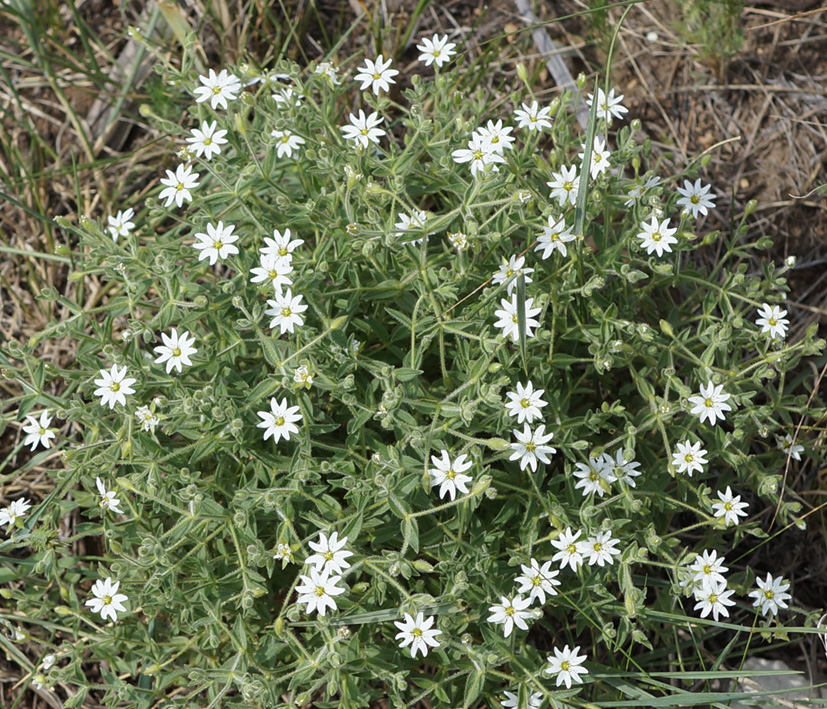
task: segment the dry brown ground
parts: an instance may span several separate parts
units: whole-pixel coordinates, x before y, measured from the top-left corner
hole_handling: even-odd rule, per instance
[[[741,218],[748,200],[759,200],[751,219],[751,236],[770,235],[776,244],[766,257],[779,261],[792,254],[798,257],[789,300],[794,338],[813,322],[823,323],[827,313],[827,216],[823,194],[813,190],[827,181],[827,8],[809,0],[749,1],[741,17],[745,40],[740,52],[726,63],[711,46],[692,42],[680,31],[679,5],[667,0],[649,0],[630,11],[618,38],[611,78],[653,142],[661,175],[678,170],[707,149],[712,159],[701,175],[715,186],[719,204],[708,220],[709,227],[727,229]],[[0,79],[4,145],[17,147],[18,156],[0,147],[0,167],[8,174],[12,160],[23,159],[27,166],[25,180],[0,186],[19,201],[5,203],[0,215],[0,243],[27,251],[53,251],[56,244],[71,242],[63,231],[31,214],[100,217],[127,195],[134,200],[153,186],[169,147],[143,124],[136,107],[149,99],[145,83],[133,86],[116,122],[106,132],[96,99],[107,101],[113,87],[80,76],[69,66],[57,71],[57,85],[65,90],[62,100],[40,71],[27,65],[33,54],[13,20],[0,12],[0,47],[21,61],[4,61],[12,86]],[[539,100],[549,100],[559,93],[512,1],[451,0],[429,5],[411,36],[440,30],[463,44],[469,63],[495,48],[482,79],[492,87],[517,87],[517,62],[527,65]],[[386,55],[396,55],[403,70],[413,71],[416,49],[398,46],[417,3],[412,0],[352,0],[348,2],[293,0],[287,11],[303,39],[287,52],[300,63],[323,55],[322,26],[329,34],[346,29],[361,10],[368,18],[339,51],[339,61],[368,42],[381,43]],[[212,65],[235,62],[246,50],[263,65],[278,51],[285,25],[277,4],[187,0],[178,4],[180,18],[197,30],[200,55]],[[93,306],[107,295],[96,281],[71,284],[64,264],[0,254],[0,341],[25,341],[52,318],[64,315],[59,305],[35,299],[43,288],[52,287]],[[784,549],[768,544],[761,553],[766,565],[796,579],[796,603],[806,607],[824,605],[827,598],[827,517],[816,511],[806,532],[785,535]],[[552,21],[585,10],[586,4],[574,0],[533,3],[573,74],[602,75],[606,61],[606,37],[584,16]],[[108,75],[112,58],[130,61],[126,24],[138,24],[146,9],[143,1],[118,5],[100,0],[78,0],[78,13],[98,35],[101,70]],[[0,437],[0,500],[37,486],[35,470],[24,480],[15,480],[14,471],[25,456],[6,457],[19,441],[19,429],[12,425]],[[788,482],[811,510],[827,499],[827,474],[811,459],[791,468]],[[52,36],[77,52],[83,52],[72,14],[61,3]],[[10,705],[18,675],[0,660],[0,706]],[[802,644],[786,657],[804,663],[817,676],[815,646]],[[71,343],[57,343],[42,356],[60,361],[71,356]],[[78,136],[84,130],[91,139],[92,159],[112,162],[88,166]],[[30,693],[23,706],[48,706],[49,697]],[[619,19],[622,8],[612,8],[606,17],[609,28]],[[14,391],[0,379],[0,401]],[[27,116],[40,140],[21,127]],[[73,156],[81,164],[76,181],[70,167]],[[74,111],[81,120],[73,124],[66,109]],[[40,0],[40,8],[58,5]]]

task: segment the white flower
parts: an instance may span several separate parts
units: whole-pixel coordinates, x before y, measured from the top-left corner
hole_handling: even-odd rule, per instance
[[[562,532],[556,540],[551,540],[552,546],[559,550],[552,558],[552,561],[558,561],[562,570],[568,564],[574,572],[583,563],[582,546],[583,542],[577,542],[582,533],[580,529],[574,534],[569,526]]]
[[[235,226],[231,225],[224,226],[221,220],[217,225],[207,224],[207,233],[198,233],[194,235],[198,242],[193,244],[194,248],[200,250],[197,260],[209,259],[210,265],[214,265],[218,259],[222,260],[232,254],[238,254],[239,250],[235,244],[239,237],[233,234]]]
[[[769,572],[764,582],[760,578],[755,580],[759,588],[751,591],[748,595],[754,599],[753,607],[760,607],[760,611],[763,616],[769,615],[773,616],[777,614],[779,608],[788,608],[786,601],[792,598],[790,594],[786,592],[790,587],[790,582],[780,577],[774,579]]]
[[[121,236],[127,237],[135,225],[131,220],[135,213],[131,207],[124,211],[118,211],[116,217],[108,216],[108,231],[115,242]]]
[[[522,575],[517,577],[514,582],[520,585],[517,590],[520,594],[530,592],[529,601],[533,602],[537,598],[543,605],[546,601],[546,592],[551,596],[558,595],[555,587],[562,584],[556,578],[560,570],[551,570],[552,561],[546,561],[541,567],[535,558],[531,558],[529,565],[521,564]]]
[[[523,103],[521,109],[515,109],[514,116],[518,123],[518,128],[528,128],[529,131],[540,131],[545,128],[551,128],[552,124],[550,114],[550,107],[545,107],[540,109],[536,101],[532,101],[530,106]]]
[[[644,183],[636,181],[629,191],[628,198],[624,204],[627,207],[633,207],[636,200],[642,197],[646,191],[656,186],[660,183],[660,177],[656,176],[649,176]]]
[[[276,552],[273,556],[274,559],[283,561],[283,568],[288,563],[293,562],[293,553],[289,544],[283,542],[277,543]]]
[[[541,418],[542,414],[540,409],[548,404],[541,398],[545,391],[544,389],[540,389],[534,390],[534,386],[532,381],[528,380],[525,386],[518,382],[516,386],[516,392],[507,392],[506,396],[510,400],[504,403],[509,415],[517,418],[518,424],[527,423],[531,423],[536,419]]]
[[[521,595],[517,594],[510,599],[505,596],[501,596],[500,604],[491,605],[489,609],[491,613],[488,619],[489,622],[503,625],[504,637],[509,637],[513,629],[514,625],[523,630],[527,630],[528,626],[524,619],[531,618],[532,612],[528,609],[532,602],[528,599],[524,599]]]
[[[316,553],[307,558],[305,564],[314,565],[318,571],[327,570],[333,574],[341,574],[352,565],[345,560],[354,553],[344,548],[349,540],[346,536],[338,540],[338,532],[334,531],[329,537],[324,533],[320,531],[319,542],[309,542],[308,544]]]
[[[405,236],[405,231],[413,229],[424,229],[427,219],[427,215],[425,211],[413,209],[410,216],[404,213],[398,213],[399,222],[395,223],[395,228],[403,230],[395,233],[395,237],[399,238]],[[424,239],[413,240],[406,242],[415,245],[421,244]]]
[[[629,111],[620,103],[624,100],[624,95],[615,96],[615,89],[613,88],[609,91],[608,97],[602,89],[598,88],[597,93],[597,116],[603,119],[607,124],[611,124],[613,116],[622,120],[624,114]],[[593,99],[593,93],[588,95],[587,105],[591,107]]]
[[[498,271],[493,274],[493,284],[498,285],[503,283],[507,283],[507,293],[511,296],[513,289],[517,286],[518,275],[524,275],[526,284],[533,282],[528,274],[533,273],[534,268],[524,268],[525,257],[519,257],[512,255],[507,262],[503,261]]]
[[[495,124],[492,120],[489,120],[485,127],[480,127],[475,131],[489,147],[495,153],[502,155],[506,149],[511,150],[516,139],[510,135],[513,128],[503,126],[502,120],[498,120]]]
[[[567,689],[570,689],[572,682],[577,683],[582,683],[581,674],[587,674],[588,670],[581,665],[587,659],[587,655],[577,655],[581,646],[576,646],[570,651],[569,645],[565,645],[562,651],[555,647],[553,648],[554,656],[547,656],[548,666],[543,670],[546,675],[557,675],[556,680],[556,687],[565,683]]]
[[[272,99],[281,107],[291,106],[301,106],[301,101],[304,97],[296,92],[290,87],[284,87],[271,94]]]
[[[497,163],[504,163],[505,159],[493,149],[489,142],[479,133],[475,131],[468,142],[466,149],[460,149],[452,151],[452,159],[458,164],[471,163],[471,172],[473,176],[485,171],[487,165],[491,165],[491,172],[498,172]]]
[[[307,365],[301,365],[295,370],[293,380],[297,384],[304,385],[308,390],[312,385],[314,379]]]
[[[677,449],[673,454],[672,464],[677,473],[686,473],[691,477],[694,471],[703,472],[703,466],[709,461],[705,458],[707,452],[702,446],[702,442],[692,444],[688,440],[677,444]]]
[[[448,42],[448,35],[439,36],[435,33],[431,39],[425,38],[422,39],[422,44],[416,47],[421,53],[418,60],[428,66],[434,63],[440,68],[446,63],[456,54],[455,50],[456,44]]]
[[[423,657],[428,655],[429,647],[439,647],[439,642],[435,638],[443,632],[432,628],[436,619],[432,615],[426,619],[422,612],[418,612],[415,619],[408,613],[404,613],[404,622],[394,621],[394,625],[401,631],[394,638],[402,641],[398,647],[404,648],[410,645],[411,658],[416,656],[417,651],[421,651]]]
[[[641,240],[641,245],[646,251],[648,255],[656,252],[659,257],[665,252],[672,253],[671,245],[679,242],[673,235],[677,232],[677,228],[669,228],[669,218],[659,222],[656,216],[652,216],[650,224],[642,223],[641,227],[643,231],[639,232],[635,237]]]
[[[604,453],[602,457],[606,471],[604,475],[609,482],[619,481],[624,483],[630,487],[637,487],[633,479],[643,474],[637,469],[641,464],[633,460],[626,462],[624,450],[619,448],[613,458],[609,453]]]
[[[606,530],[586,539],[585,541],[579,543],[581,546],[581,552],[588,557],[588,562],[591,566],[596,564],[602,567],[607,562],[611,565],[613,561],[612,555],[618,555],[622,552],[614,547],[620,542],[611,538],[611,532]]]
[[[778,448],[788,454],[793,459],[797,461],[801,461],[800,453],[804,451],[804,447],[798,443],[794,443],[791,434],[785,434],[783,438],[776,436],[776,444]]]
[[[576,204],[579,189],[580,179],[577,174],[577,167],[573,165],[570,167],[563,167],[559,173],[553,172],[552,174],[553,180],[545,184],[551,188],[550,199],[557,199],[560,207],[565,207],[568,203],[572,206]]]
[[[580,480],[575,485],[575,489],[582,489],[583,496],[593,493],[597,493],[601,497],[604,495],[605,489],[601,482],[602,479],[608,485],[616,481],[616,477],[611,473],[611,469],[607,467],[605,458],[602,456],[597,458],[589,457],[588,463],[575,463],[576,469],[572,474]]]
[[[121,514],[125,514],[119,507],[119,499],[114,491],[107,491],[105,486],[99,477],[96,477],[96,484],[100,497],[100,506],[109,510]]]
[[[700,395],[692,396],[687,399],[694,407],[690,410],[690,414],[699,416],[701,424],[707,418],[711,425],[716,425],[718,417],[723,421],[725,418],[724,411],[732,411],[732,407],[726,403],[730,398],[731,395],[723,392],[723,385],[715,386],[711,381],[705,385],[701,385],[700,390]]]
[[[276,139],[277,153],[277,158],[285,157],[289,158],[293,158],[293,150],[297,151],[300,146],[305,144],[305,140],[301,137],[288,130],[274,130],[271,131],[271,136]]]
[[[516,429],[512,432],[517,441],[510,444],[512,451],[509,461],[520,459],[521,470],[525,470],[530,465],[532,472],[536,472],[538,460],[546,464],[550,463],[549,455],[556,454],[556,449],[545,444],[553,438],[554,433],[545,434],[545,425],[541,424],[532,432],[527,422],[522,432]]]
[[[504,692],[506,699],[501,702],[503,709],[539,709],[543,700],[543,694],[539,692],[531,693],[528,697],[526,708],[519,704],[519,694],[504,690]]]
[[[776,305],[771,305],[764,303],[758,311],[759,317],[756,321],[756,325],[760,326],[762,334],[768,334],[774,339],[783,339],[786,335],[789,323],[789,319],[786,319],[787,311]]]
[[[203,153],[205,160],[211,160],[212,156],[220,154],[221,150],[220,146],[228,142],[224,136],[227,134],[228,130],[216,130],[217,126],[217,120],[210,123],[203,121],[200,129],[196,128],[191,130],[192,136],[186,139],[186,142],[190,144],[199,158]]]
[[[498,319],[493,326],[501,329],[504,336],[509,337],[515,342],[519,341],[519,328],[517,294],[512,294],[510,301],[503,298],[500,302],[502,308],[495,311],[495,315]],[[540,323],[534,317],[542,312],[540,307],[534,308],[534,298],[527,298],[524,305],[525,315],[525,334],[527,339],[534,336],[533,328],[539,327]]]
[[[166,373],[169,374],[174,368],[181,374],[183,365],[192,366],[190,355],[197,353],[197,349],[192,347],[196,338],[186,331],[179,335],[174,327],[169,336],[162,332],[161,336],[164,344],[153,349],[160,356],[154,360],[157,365],[166,362]]]
[[[543,233],[537,239],[537,245],[534,250],[537,252],[542,251],[541,258],[546,259],[556,250],[560,252],[564,257],[567,256],[567,248],[565,244],[575,240],[576,236],[571,233],[571,227],[566,227],[564,217],[556,218],[552,215],[548,215],[548,225],[543,227]]]
[[[9,506],[0,509],[0,526],[9,525],[10,529],[14,525],[17,519],[24,517],[27,511],[31,508],[31,503],[27,498],[22,498],[11,502]]]
[[[301,604],[306,604],[306,612],[311,613],[315,610],[319,615],[324,616],[327,608],[337,610],[337,604],[333,597],[344,593],[345,589],[336,585],[341,579],[340,575],[330,575],[330,571],[327,567],[320,571],[313,567],[309,569],[309,575],[299,575],[300,584],[295,587],[298,595],[297,602]]]
[[[611,153],[606,147],[605,141],[599,137],[595,137],[592,148],[592,154],[590,166],[590,175],[594,180],[601,174],[607,171],[610,167],[609,160]],[[585,159],[585,146],[583,146],[583,151],[577,155],[581,161]]]
[[[199,75],[199,79],[202,85],[194,89],[197,104],[209,100],[212,108],[215,109],[219,106],[225,110],[228,106],[228,100],[235,100],[242,89],[240,80],[223,68],[217,76],[211,67],[208,76]]]
[[[93,613],[99,613],[104,621],[110,616],[113,621],[117,621],[117,612],[126,612],[123,602],[129,599],[125,594],[118,594],[120,582],[112,582],[112,578],[108,577],[104,580],[97,580],[90,591],[96,597],[85,601],[85,605],[91,607]]]
[[[717,519],[723,517],[726,526],[739,524],[739,516],[746,517],[747,513],[744,510],[748,507],[747,503],[740,502],[740,495],[733,496],[730,486],[727,486],[726,493],[716,492],[721,502],[713,503],[712,507],[715,511],[714,515]]]
[[[265,237],[264,240],[266,245],[261,248],[260,252],[262,256],[272,255],[277,258],[288,259],[288,263],[292,256],[292,252],[305,241],[301,239],[292,239],[291,230],[286,228],[283,235],[277,228],[273,232],[273,238]]]
[[[693,610],[701,610],[701,617],[706,618],[711,612],[716,622],[721,614],[726,617],[730,616],[726,606],[731,606],[736,603],[729,597],[735,593],[732,589],[727,590],[725,584],[717,583],[711,583],[695,590],[695,599],[697,602]]]
[[[718,585],[723,584],[725,587],[727,582],[723,574],[728,571],[728,567],[723,566],[725,559],[724,557],[718,557],[716,550],[706,550],[700,554],[697,554],[692,564],[687,567],[692,574],[691,578],[696,588],[705,586]]]
[[[142,405],[136,410],[135,415],[143,430],[150,433],[160,422],[160,418],[146,405]]]
[[[126,396],[134,394],[135,390],[130,386],[138,380],[131,378],[127,378],[127,367],[124,365],[121,370],[114,363],[109,371],[102,369],[100,371],[100,379],[95,379],[94,382],[99,388],[95,390],[94,395],[101,397],[100,405],[104,407],[108,405],[110,409],[114,409],[115,404],[119,403],[124,406],[126,405]]]
[[[364,66],[358,68],[359,73],[354,77],[354,81],[361,81],[362,83],[360,90],[365,90],[370,86],[374,94],[378,95],[380,91],[390,91],[390,84],[396,84],[392,77],[399,73],[396,69],[389,69],[393,60],[389,59],[385,62],[382,54],[378,54],[375,62],[366,58]]]
[[[267,440],[272,435],[275,444],[282,438],[289,441],[291,433],[298,433],[298,429],[294,424],[302,419],[302,415],[297,413],[299,406],[288,407],[286,398],[279,404],[274,396],[270,399],[271,411],[260,411],[256,414],[263,420],[257,424],[257,427],[265,429],[263,439]]]
[[[715,196],[710,194],[711,185],[702,186],[700,179],[697,179],[693,185],[689,180],[684,180],[684,188],[677,187],[677,192],[683,196],[677,202],[678,206],[684,207],[684,213],[689,214],[696,219],[701,214],[706,215],[709,209],[715,207]]]
[[[160,180],[161,184],[167,186],[159,194],[159,200],[166,199],[165,207],[169,207],[175,202],[179,208],[186,201],[192,201],[193,198],[190,190],[198,187],[199,183],[198,181],[199,173],[192,173],[192,166],[189,165],[179,164],[174,174],[171,170],[166,170],[167,177]]]
[[[294,333],[294,327],[300,327],[305,323],[301,313],[307,310],[308,306],[301,303],[302,295],[293,296],[290,287],[283,293],[279,292],[275,293],[275,300],[268,300],[269,309],[265,310],[265,314],[271,316],[270,328],[280,327],[280,334],[287,332]]]
[[[49,427],[53,417],[49,415],[48,410],[43,410],[40,415],[39,421],[33,416],[27,415],[28,424],[21,428],[27,435],[23,442],[23,446],[31,444],[31,451],[34,451],[37,446],[40,445],[47,449],[51,447],[51,439],[55,439],[56,435]]]
[[[316,67],[314,71],[315,74],[320,75],[327,79],[333,86],[341,84],[338,78],[339,69],[329,62],[321,62]]]
[[[261,255],[260,260],[260,266],[252,268],[251,272],[253,276],[250,280],[254,283],[269,281],[276,292],[280,292],[282,287],[292,285],[292,280],[288,275],[294,270],[291,262],[291,258],[287,258],[276,255],[271,252]]]
[[[346,139],[353,141],[358,145],[364,148],[368,147],[370,143],[378,144],[380,137],[386,135],[385,131],[377,127],[385,119],[379,116],[377,112],[373,112],[367,117],[363,110],[359,108],[359,115],[349,114],[350,118],[350,125],[339,127]]]
[[[431,480],[431,487],[440,486],[439,494],[441,499],[448,495],[452,501],[455,499],[457,490],[465,494],[469,492],[467,485],[473,478],[463,473],[472,467],[473,463],[467,459],[467,454],[461,454],[452,463],[447,450],[441,450],[441,459],[436,456],[431,456],[432,463],[435,467],[428,470]]]
[[[469,238],[465,233],[461,232],[447,233],[448,239],[454,248],[459,252],[461,252],[467,249],[469,245]]]
[[[41,667],[42,671],[48,671],[54,664],[56,660],[56,656],[50,653],[44,656]]]

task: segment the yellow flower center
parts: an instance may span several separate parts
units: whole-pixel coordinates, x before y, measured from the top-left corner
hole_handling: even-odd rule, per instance
[[[705,575],[708,575],[712,573],[712,569],[711,565],[706,565],[703,567],[703,571]]]
[[[44,436],[47,430],[46,428],[40,427],[39,430],[39,434],[40,436]]]
[[[176,186],[176,190],[178,191],[182,191],[184,188],[184,187],[183,183],[178,183]]]
[[[730,511],[734,508],[733,507],[732,503],[728,501],[729,502],[725,502],[723,506],[726,511]]]
[[[770,600],[774,598],[774,592],[771,590],[764,590],[764,595],[766,599]]]
[[[536,448],[536,445],[532,442],[528,442],[525,446],[527,452],[534,452]]]
[[[288,135],[284,135],[283,137],[282,135],[281,142],[284,144],[288,143],[290,139],[290,136]]]
[[[373,76],[373,80],[379,80],[381,79],[381,75],[378,73],[374,73]]]
[[[531,401],[526,398],[525,398],[520,401],[522,408],[529,408],[531,405]]]
[[[292,313],[291,309],[289,307],[285,307],[281,309],[281,315],[284,317],[290,317]]]
[[[217,250],[219,250],[223,248],[223,246],[224,246],[222,241],[218,240],[219,241],[214,242],[214,248]]]
[[[575,554],[577,550],[576,546],[573,542],[566,547],[566,551],[570,554]]]
[[[718,602],[718,598],[717,594],[712,593],[714,594],[710,594],[709,599],[708,599],[711,604],[714,604]]]
[[[708,408],[712,408],[714,404],[711,398],[706,398],[704,401],[704,406]]]
[[[109,605],[113,602],[113,598],[111,596],[107,595],[101,599],[104,605]]]
[[[290,253],[286,247],[281,247],[278,252],[280,257],[281,256],[286,256]]]
[[[474,160],[483,160],[484,156],[484,155],[483,151],[479,150],[478,150],[473,153]]]
[[[532,585],[535,586],[539,586],[541,585],[543,580],[541,576],[540,577],[539,575],[532,578]]]
[[[599,552],[602,551],[603,547],[602,543],[598,542],[594,543],[593,548],[595,552]]]
[[[573,186],[573,182],[568,181],[563,184],[563,189],[568,192],[572,190],[574,185]]]
[[[332,551],[329,550],[323,554],[323,556],[326,561],[330,561],[334,559],[334,555]]]
[[[220,94],[222,90],[222,88],[218,86],[217,86],[213,88],[213,94],[216,95]]]
[[[507,616],[513,616],[515,612],[515,609],[511,606],[507,606],[504,611]]]
[[[176,358],[181,356],[182,352],[180,348],[177,347],[172,350],[172,353],[173,357],[177,357]]]
[[[776,326],[777,325],[777,321],[775,318],[772,318],[768,319],[768,324],[772,327]]]
[[[203,142],[204,146],[208,146],[212,144],[212,140],[210,137],[206,137]]]
[[[685,462],[690,463],[694,462],[694,457],[691,453],[687,453],[684,457]]]
[[[456,475],[455,471],[451,468],[449,468],[449,469],[445,474],[446,479],[450,480],[454,480],[456,476]]]
[[[652,240],[658,243],[661,239],[662,241],[662,236],[660,232],[654,232],[652,235]]]
[[[118,392],[120,389],[120,384],[117,382],[112,382],[110,386],[110,390],[113,392]]]
[[[555,232],[550,235],[550,240],[553,241],[558,241],[559,239],[559,233],[557,232]]]
[[[700,201],[700,199],[698,195],[692,195],[690,198],[690,202],[697,205]]]
[[[569,661],[565,661],[561,663],[561,670],[565,672],[569,671],[571,667],[571,663]]]
[[[318,586],[315,589],[315,595],[319,597],[325,595],[325,591],[324,587]]]
[[[275,425],[280,427],[284,425],[285,421],[284,417],[278,417],[276,418],[275,419]]]

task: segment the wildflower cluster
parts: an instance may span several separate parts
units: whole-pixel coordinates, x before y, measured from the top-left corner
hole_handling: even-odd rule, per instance
[[[585,700],[628,697],[601,670],[645,646],[655,667],[684,617],[722,618],[773,633],[794,612],[790,583],[771,573],[754,588],[748,562],[722,563],[734,544],[765,534],[763,510],[776,509],[781,522],[802,524],[799,504],[781,492],[784,466],[812,453],[806,433],[795,426],[810,410],[783,374],[823,347],[812,330],[788,339],[783,268],[768,264],[751,276],[744,261],[767,243],[750,244],[745,220],[727,237],[704,229],[704,220],[728,189],[697,176],[703,162],[679,176],[647,172],[648,145],[617,91],[597,89],[587,136],[574,134],[567,93],[546,104],[515,90],[508,109],[492,116],[486,95],[465,92],[453,36],[418,39],[421,72],[406,89],[391,56],[299,66],[282,60],[263,73],[244,67],[167,75],[189,105],[153,197],[112,215],[86,215],[74,229],[83,248],[82,272],[105,281],[112,296],[100,309],[77,304],[69,321],[53,324],[26,345],[3,349],[4,371],[25,385],[17,419],[26,447],[62,450],[64,468],[54,473],[62,499],[39,500],[35,489],[0,510],[8,543],[37,550],[39,603],[9,592],[32,618],[61,614],[60,628],[95,635],[86,652],[107,663],[103,701],[167,702],[186,692],[259,707],[314,703],[356,708],[380,700],[403,706],[427,699],[436,706],[558,706],[579,691]],[[79,535],[98,535],[103,553],[81,558],[57,542],[58,504],[86,518]],[[79,342],[75,364],[59,372],[40,366],[38,345],[47,339],[70,337]],[[146,674],[176,669],[158,684],[136,680],[135,656],[146,661]],[[711,270],[694,253],[715,241],[719,260]],[[90,662],[78,651],[66,663]],[[547,641],[526,642],[529,629]]]

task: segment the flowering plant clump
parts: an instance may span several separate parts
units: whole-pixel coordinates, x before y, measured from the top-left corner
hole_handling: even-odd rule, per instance
[[[0,509],[4,546],[32,550],[32,574],[3,590],[46,651],[59,659],[42,682],[74,687],[73,707],[92,689],[106,706],[362,707],[386,697],[393,706],[558,706],[680,694],[687,690],[649,678],[679,653],[681,669],[737,669],[744,645],[730,658],[721,634],[805,632],[817,616],[796,604],[794,583],[729,552],[761,543],[770,523],[805,525],[782,480],[788,461],[813,454],[803,421],[809,404],[785,375],[824,347],[813,330],[792,335],[783,309],[786,265],[757,264],[767,239],[750,242],[745,218],[726,235],[703,227],[709,211],[729,189],[698,178],[703,160],[677,175],[652,174],[647,140],[616,89],[596,89],[587,135],[576,133],[565,94],[546,105],[516,88],[508,109],[491,116],[489,96],[465,91],[452,37],[418,38],[422,73],[407,87],[390,55],[301,67],[282,61],[260,76],[232,66],[168,74],[187,106],[182,127],[159,124],[170,133],[169,162],[159,167],[155,196],[114,215],[84,215],[75,231],[77,275],[107,282],[107,299],[97,308],[72,303],[71,316],[1,355],[4,374],[24,385],[17,416],[25,444],[63,452],[53,492],[44,500],[31,490]],[[39,345],[52,338],[77,340],[76,360],[64,369],[38,361]],[[83,520],[72,539],[97,536],[100,546],[79,557],[58,524],[70,510]],[[78,666],[99,661],[102,684],[89,684]]]

